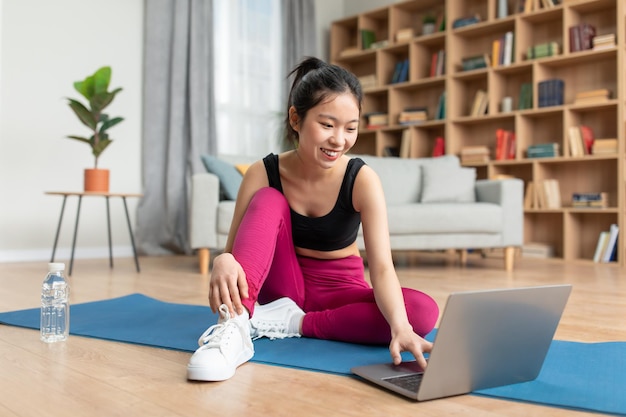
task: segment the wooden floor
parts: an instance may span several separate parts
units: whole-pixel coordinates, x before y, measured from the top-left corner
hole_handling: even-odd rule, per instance
[[[191,354],[72,336],[66,343],[48,345],[39,341],[38,331],[0,326],[0,416],[275,416],[433,416],[456,415],[487,416],[557,416],[586,414],[568,410],[467,395],[421,403],[415,403],[352,378],[250,363],[243,365],[231,380],[219,383],[193,383],[186,380],[186,365]],[[468,265],[460,268],[454,257],[435,254],[418,254],[410,257],[399,254],[397,270],[403,285],[427,291],[443,307],[448,294],[453,291],[563,283],[573,283],[574,288],[556,335],[558,339],[588,342],[626,340],[626,271],[613,266],[522,260],[511,274],[501,268],[502,260],[470,255]],[[109,269],[107,260],[76,260],[72,279],[72,303],[92,301],[139,292],[165,301],[205,305],[209,277],[198,275],[195,257],[153,257],[140,259],[143,272],[135,273],[133,259],[116,259],[115,269]],[[48,267],[45,262],[0,264],[0,311],[37,307],[39,303],[40,285]]]

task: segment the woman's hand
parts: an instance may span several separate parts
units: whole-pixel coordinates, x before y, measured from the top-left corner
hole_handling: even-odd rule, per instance
[[[432,343],[427,341],[415,333],[410,326],[396,332],[392,332],[392,339],[389,347],[392,358],[395,365],[399,365],[402,361],[401,352],[409,351],[415,358],[417,362],[422,369],[426,369],[427,363],[423,353],[430,353],[432,349]]]
[[[218,311],[220,305],[225,304],[228,308],[231,314],[242,314],[245,308],[240,300],[248,298],[248,286],[245,273],[237,260],[229,253],[222,253],[214,259],[213,266],[211,273],[209,287],[209,300],[211,309],[214,313]]]

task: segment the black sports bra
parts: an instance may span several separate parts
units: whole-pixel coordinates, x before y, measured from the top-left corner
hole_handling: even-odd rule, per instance
[[[323,251],[330,251],[342,249],[353,243],[356,239],[361,219],[360,213],[355,210],[352,204],[352,192],[356,176],[361,167],[366,164],[359,158],[352,158],[348,163],[338,197],[334,207],[328,214],[320,217],[308,217],[300,214],[291,209],[292,235],[295,247]],[[284,194],[279,172],[278,155],[270,154],[263,159],[268,177],[269,185]]]

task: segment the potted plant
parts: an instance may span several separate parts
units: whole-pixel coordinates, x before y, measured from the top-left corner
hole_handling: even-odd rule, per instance
[[[434,16],[430,14],[428,14],[423,17],[422,35],[426,35],[431,34],[435,32],[435,28],[436,20]]]
[[[107,133],[109,129],[124,120],[120,117],[111,118],[103,111],[123,88],[117,88],[112,91],[108,91],[112,71],[110,67],[105,66],[100,68],[92,75],[87,76],[84,80],[75,82],[74,87],[87,101],[87,106],[77,100],[68,98],[68,104],[81,122],[91,130],[91,137],[76,136],[72,135],[66,137],[88,144],[91,148],[95,161],[93,169],[85,169],[84,178],[84,190],[94,192],[109,192],[109,169],[98,169],[98,159],[102,152],[111,144],[112,140]]]

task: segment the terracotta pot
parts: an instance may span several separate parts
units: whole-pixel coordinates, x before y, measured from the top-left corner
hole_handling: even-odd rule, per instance
[[[109,192],[109,169],[84,169],[84,192]]]

